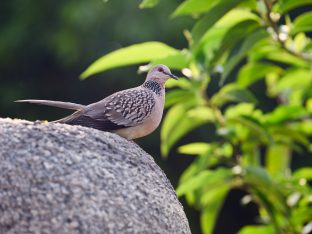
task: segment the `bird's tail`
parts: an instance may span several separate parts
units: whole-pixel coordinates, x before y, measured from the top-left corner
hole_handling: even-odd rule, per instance
[[[85,106],[83,105],[74,103],[66,102],[57,101],[43,100],[28,99],[26,100],[18,100],[14,102],[20,102],[31,103],[35,104],[51,106],[61,108],[66,109],[77,110],[75,111],[83,109]]]

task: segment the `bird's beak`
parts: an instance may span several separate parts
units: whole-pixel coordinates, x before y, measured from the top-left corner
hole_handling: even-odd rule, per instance
[[[167,75],[176,80],[180,79],[179,78],[171,73],[164,73]]]

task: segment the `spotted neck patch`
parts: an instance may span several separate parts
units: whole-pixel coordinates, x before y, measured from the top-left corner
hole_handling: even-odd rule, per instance
[[[149,81],[144,82],[143,87],[147,88],[148,89],[149,89],[154,92],[158,95],[161,95],[161,89],[162,89],[161,85],[157,82],[152,80],[147,80]]]

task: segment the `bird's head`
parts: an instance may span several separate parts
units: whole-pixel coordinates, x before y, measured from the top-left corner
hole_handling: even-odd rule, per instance
[[[157,65],[154,67],[148,72],[146,80],[152,80],[157,82],[160,84],[164,84],[168,79],[172,78],[177,80],[178,78],[177,76],[173,75],[168,67],[164,65],[160,64],[161,65]]]

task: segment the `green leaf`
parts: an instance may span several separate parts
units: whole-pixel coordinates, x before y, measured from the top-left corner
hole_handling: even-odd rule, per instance
[[[212,233],[216,223],[217,218],[224,202],[227,195],[231,187],[227,184],[223,184],[222,186],[215,188],[210,189],[205,195],[206,195],[206,203],[204,208],[201,213],[200,221],[203,234],[210,234]]]
[[[100,72],[117,67],[147,62],[153,60],[167,57],[177,53],[179,51],[167,45],[160,42],[144,42],[146,43],[137,44],[114,51],[100,58],[90,65],[81,75],[83,79]]]
[[[282,142],[285,140],[285,144],[288,143],[288,146],[291,146],[291,143],[294,142],[301,144],[307,147],[309,146],[309,142],[310,142],[305,134],[297,130],[295,130],[291,128],[288,126],[279,125],[271,128],[271,130],[273,137]]]
[[[263,119],[264,120],[266,124],[272,125],[276,125],[284,122],[288,120],[292,120],[301,118],[307,115],[307,113],[305,109],[303,107],[299,106],[293,106],[281,105],[283,106],[278,106],[273,112],[266,115]]]
[[[213,59],[213,60],[215,64],[221,57],[224,54],[229,50],[231,50],[237,43],[248,35],[257,28],[260,27],[260,23],[259,23],[258,19],[248,19],[237,23],[237,24],[231,27],[225,34],[222,39],[221,45],[217,51],[216,52]]]
[[[268,139],[270,138],[266,130],[262,124],[257,120],[253,118],[250,116],[239,116],[235,117],[229,118],[227,120],[230,122],[235,122],[240,124],[248,128],[253,133],[260,137],[260,136],[264,136]]]
[[[189,51],[185,50],[181,50],[183,51],[178,51],[175,53],[166,57],[154,59],[152,60],[151,65],[164,64],[173,69],[177,69],[181,70],[184,68],[188,67],[190,62],[190,57]]]
[[[230,55],[225,65],[224,66],[224,71],[221,78],[220,83],[222,84],[228,76],[230,73],[235,67],[246,55],[257,42],[264,38],[268,36],[267,32],[264,29],[260,28],[262,29],[258,29],[253,32],[243,40],[241,44],[235,48],[235,49]]]
[[[273,181],[271,177],[267,172],[266,170],[260,167],[252,166],[250,166],[246,168],[246,170],[245,175],[243,180],[246,184],[250,186],[252,192],[253,191],[257,191],[260,193],[257,195],[261,195],[260,199],[261,199],[270,206],[271,211],[274,212],[279,211],[276,213],[285,213],[287,209],[287,205],[285,199],[281,190],[279,186]]]
[[[165,108],[167,108],[179,102],[184,102],[188,100],[189,100],[194,97],[194,93],[191,91],[187,90],[183,90],[177,89],[178,90],[173,90],[167,93],[166,95],[165,104]]]
[[[195,46],[208,29],[212,27],[218,20],[234,7],[242,1],[240,0],[223,0],[218,3],[208,10],[204,17],[201,18],[194,26],[192,30],[193,47],[194,45]],[[209,2],[211,1],[206,1]]]
[[[194,54],[195,56],[203,50],[204,50],[205,54],[210,54],[213,56],[206,58],[209,59],[213,59],[215,51],[220,47],[223,38],[226,32],[232,27],[240,22],[247,20],[259,21],[259,17],[253,13],[245,9],[242,9],[234,8],[227,13],[219,20],[215,23],[213,27],[208,30],[207,31],[204,35],[200,41],[200,42],[196,48],[194,48]]]
[[[295,66],[306,68],[309,68],[310,64],[306,61],[300,58],[285,51],[277,46],[271,46],[269,41],[264,40],[263,43],[259,43],[259,45],[255,46],[251,52],[249,57],[251,61],[257,61],[263,59],[267,59],[281,63],[288,64]]]
[[[305,231],[304,233],[304,226],[311,225],[312,215],[312,211],[311,207],[307,206],[303,206],[292,210],[292,222],[297,226],[297,230],[302,230],[301,234],[302,233],[307,234],[311,233],[309,229],[309,232]]]
[[[191,80],[184,78],[179,78],[179,80],[171,79],[168,80],[165,85],[167,89],[168,88],[171,88],[178,87],[182,89],[188,90],[189,91],[193,89]]]
[[[302,179],[303,178],[308,180],[312,180],[312,167],[303,167],[299,169],[294,172],[293,177],[298,179]]]
[[[164,157],[168,156],[169,152],[172,147],[179,139],[192,130],[205,123],[207,121],[197,118],[191,118],[186,115],[187,111],[193,106],[196,105],[197,101],[195,99],[190,101],[183,103],[178,104],[172,107],[168,112],[163,122],[161,130],[161,152]]]
[[[306,102],[305,106],[307,110],[311,115],[312,113],[312,98],[310,98],[306,100]]]
[[[215,121],[215,114],[213,110],[209,107],[205,106],[198,106],[192,109],[187,112],[187,116],[191,118],[198,118],[208,122],[212,122]]]
[[[274,73],[281,74],[283,71],[283,69],[270,63],[259,62],[257,63],[249,63],[242,67],[239,72],[237,80],[237,83],[241,86],[239,87],[245,88],[252,84],[258,80],[265,77],[268,73]]]
[[[188,193],[205,186],[206,182],[209,181],[210,176],[213,174],[213,171],[207,170],[205,170],[187,180],[180,184],[176,190],[177,195],[180,196],[184,195],[184,194]]]
[[[302,121],[294,123],[293,125],[296,125],[293,127],[307,136],[312,136],[312,119],[310,118],[311,119],[306,119]],[[310,115],[312,114],[310,113],[309,113]]]
[[[211,153],[209,151],[205,153],[196,158],[192,164],[184,171],[180,177],[179,182],[179,184],[182,184],[190,179],[194,177],[201,172],[206,170],[209,163],[209,158],[213,157],[207,154]],[[212,144],[211,146],[212,150],[214,150],[216,146]]]
[[[311,5],[312,4],[312,0],[280,0],[279,3],[279,8],[276,10],[283,14],[284,13],[293,9],[303,6],[307,5]]]
[[[226,109],[225,113],[225,117],[227,118],[231,118],[241,116],[252,116],[255,110],[255,105],[251,103],[240,103],[234,106],[230,106]]]
[[[194,143],[190,143],[179,147],[178,150],[179,153],[193,155],[199,155],[204,153],[210,150],[211,150],[211,145],[207,143],[201,142],[196,142]]]
[[[295,33],[304,32],[311,32],[312,30],[312,12],[309,12],[302,14],[295,19],[294,24],[293,32]]]
[[[185,1],[177,7],[177,9],[173,12],[172,16],[174,17],[184,15],[190,14],[201,13],[206,11],[213,6],[217,4],[220,0],[209,1],[205,0],[189,0]]]
[[[275,230],[274,230],[273,226],[269,225],[259,225],[257,226],[245,226],[237,233],[240,234],[275,234]]]
[[[295,52],[297,53],[301,53],[306,47],[309,43],[310,42],[309,38],[305,35],[306,34],[302,32],[300,33],[299,33],[294,37],[292,46]]]
[[[140,4],[139,6],[141,9],[146,8],[151,8],[155,6],[159,3],[159,0],[143,0]]]
[[[285,176],[288,174],[290,163],[290,159],[291,153],[289,148],[290,147],[285,145],[279,144],[275,144],[269,146],[266,153],[266,167],[268,171],[271,175],[281,174]]]
[[[232,171],[228,169],[221,168],[214,171],[210,170],[206,170],[202,171],[196,175],[185,181],[179,185],[176,191],[178,196],[181,196],[189,192],[196,190],[200,188],[208,188],[206,189],[216,188],[217,186],[221,186],[231,181],[233,175]],[[209,198],[203,198],[202,204],[207,205],[205,204],[209,202]]]
[[[243,89],[239,87],[235,84],[229,84],[225,86],[219,91],[219,92],[212,96],[211,101],[214,105],[221,106],[228,102],[247,102],[256,103],[257,101],[253,94],[249,91],[247,89]]]

